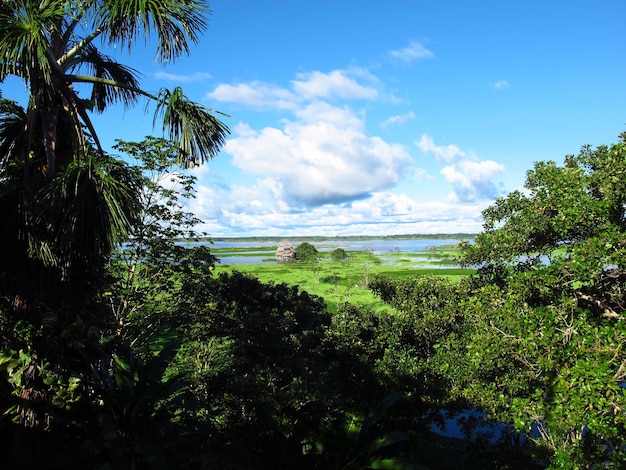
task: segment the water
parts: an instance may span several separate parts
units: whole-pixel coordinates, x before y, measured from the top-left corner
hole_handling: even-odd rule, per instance
[[[309,242],[320,252],[329,252],[340,247],[347,251],[359,251],[370,250],[376,255],[383,255],[391,253],[412,253],[408,258],[416,262],[426,260],[430,255],[426,250],[433,247],[437,248],[442,246],[459,244],[460,239],[411,239],[401,240],[374,239],[370,240],[330,240]],[[216,254],[220,260],[221,264],[260,264],[266,262],[274,262],[274,250],[282,240],[274,241],[219,241],[208,244],[209,248],[234,248],[241,250],[250,247],[250,251],[238,251],[237,255],[224,255]],[[267,247],[268,251],[256,251],[251,248]],[[292,242],[293,246],[297,247],[301,242]],[[423,251],[424,253],[415,254],[416,251]],[[204,244],[200,242],[191,245]]]
[[[275,260],[271,254],[266,254],[262,256],[217,256],[220,264],[261,264],[267,262],[275,262]]]

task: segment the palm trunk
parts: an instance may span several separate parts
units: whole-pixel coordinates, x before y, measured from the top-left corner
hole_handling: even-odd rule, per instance
[[[59,113],[59,105],[47,105],[42,112],[42,123],[45,149],[47,164],[47,169],[43,170],[43,175],[48,178],[52,178],[54,176],[56,169],[56,150],[57,132]]]

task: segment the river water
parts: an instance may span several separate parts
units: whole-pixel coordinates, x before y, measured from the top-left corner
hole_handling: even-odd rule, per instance
[[[309,242],[320,252],[327,252],[338,248],[342,248],[347,251],[358,251],[371,250],[375,255],[380,255],[398,252],[405,252],[409,253],[426,250],[432,247],[439,247],[458,244],[461,239],[409,239],[403,240],[373,239],[371,240],[335,240],[313,241]],[[250,247],[251,251],[240,251],[239,254],[244,256],[222,256],[216,254],[220,260],[221,264],[258,264],[266,262],[274,262],[273,258],[274,252],[270,249],[278,246],[281,240],[271,241],[252,241],[243,242],[237,241],[217,241],[209,245],[209,248],[236,248],[240,250]],[[267,251],[254,251],[253,248],[268,247]],[[292,242],[294,248],[302,242]]]

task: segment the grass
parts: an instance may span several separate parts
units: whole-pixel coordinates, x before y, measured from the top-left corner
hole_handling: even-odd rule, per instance
[[[212,253],[219,258],[223,256],[263,256],[270,261],[259,263],[216,264],[216,273],[238,271],[257,277],[261,282],[285,283],[289,285],[296,285],[310,293],[324,298],[330,311],[336,311],[337,307],[346,302],[367,307],[376,311],[391,309],[366,287],[372,277],[378,275],[400,278],[406,278],[417,275],[432,275],[445,277],[455,282],[474,271],[455,266],[454,259],[460,253],[455,245],[438,247],[430,247],[425,250],[406,252],[394,251],[385,254],[375,255],[362,251],[348,251],[348,258],[343,260],[332,260],[329,251],[320,252],[318,262],[310,262],[276,263],[274,255],[277,247],[270,246],[237,248],[211,248]]]

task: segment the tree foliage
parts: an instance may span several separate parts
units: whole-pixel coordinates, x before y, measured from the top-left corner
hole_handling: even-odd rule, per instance
[[[623,346],[626,339],[625,315],[626,195],[626,134],[622,134],[618,143],[593,149],[586,145],[578,155],[567,156],[561,167],[554,162],[539,162],[528,172],[525,190],[512,192],[484,211],[484,230],[470,243],[462,244],[461,263],[478,271],[456,286],[435,277],[400,280],[374,278],[370,288],[401,313],[384,326],[386,333],[371,337],[385,342],[383,349],[390,360],[373,359],[379,368],[384,364],[395,377],[421,377],[421,396],[440,397],[439,406],[447,408],[459,406],[478,410],[483,416],[504,426],[507,450],[491,457],[491,465],[506,466],[513,464],[502,456],[515,455],[516,461],[526,454],[525,466],[561,468],[585,468],[624,464],[626,435],[625,401],[623,392],[626,364]]]
[[[0,410],[0,439],[6,444],[5,463],[12,467],[203,468],[226,461],[250,468],[413,468],[429,461],[424,452],[433,424],[444,425],[446,416],[458,416],[474,442],[467,446],[479,468],[616,468],[626,465],[626,352],[626,133],[616,145],[583,148],[562,163],[537,162],[527,175],[525,189],[499,199],[483,212],[484,230],[461,248],[460,263],[477,271],[457,284],[440,277],[370,278],[369,269],[377,260],[370,249],[364,255],[365,282],[390,308],[377,313],[346,303],[331,315],[322,300],[294,286],[267,284],[236,272],[213,277],[214,258],[207,247],[183,244],[196,238],[196,217],[185,211],[184,200],[194,196],[194,177],[172,170],[202,162],[214,156],[228,131],[211,110],[189,101],[179,88],[153,94],[140,89],[137,72],[98,51],[95,44],[133,49],[137,40],[154,32],[159,61],[171,61],[188,52],[206,26],[204,16],[208,7],[201,1],[97,2],[12,0],[0,3],[0,81],[10,74],[25,80],[30,94],[27,108],[0,96]],[[124,159],[105,155],[89,116],[117,103],[133,105],[142,97],[154,103],[165,137],[116,144]],[[502,425],[501,442],[483,440],[474,416]],[[317,249],[305,241],[294,250],[299,261],[317,261]],[[330,254],[334,260],[346,256],[339,249]],[[78,88],[90,95],[79,99]]]
[[[141,98],[156,105],[155,116],[162,118],[165,136],[177,140],[176,161],[179,166],[187,167],[207,160],[216,154],[228,131],[211,110],[186,98],[180,89],[162,90],[156,95],[141,89],[138,72],[101,52],[96,46],[127,48],[131,53],[137,42],[151,34],[157,44],[157,59],[163,62],[173,60],[188,52],[206,26],[207,5],[201,1],[123,2],[108,0],[94,2],[9,0],[0,4],[0,82],[8,75],[23,79],[28,91],[28,101],[25,109],[14,101],[0,97],[0,213],[7,222],[0,244],[12,253],[8,263],[0,262],[0,278],[16,266],[27,268],[24,275],[14,276],[15,304],[32,303],[33,292],[62,293],[84,291],[78,284],[68,288],[70,280],[94,282],[94,273],[100,274],[114,243],[129,236],[139,205],[137,201],[137,178],[127,172],[128,167],[105,154],[90,117],[93,112],[102,113],[114,105],[134,106]],[[43,278],[48,285],[28,280]]]
[[[626,198],[626,134],[622,134],[618,143],[593,149],[586,145],[577,156],[567,156],[562,167],[553,162],[540,162],[528,173],[525,192],[516,191],[484,211],[484,231],[463,248],[462,263],[480,268],[472,283],[473,292],[465,306],[465,314],[474,326],[468,332],[462,348],[454,347],[462,365],[454,371],[463,384],[463,393],[499,420],[512,422],[517,429],[535,437],[552,455],[552,465],[579,466],[623,461],[626,430],[625,402],[622,389],[625,377],[626,359],[623,349],[626,331],[624,314],[626,303],[624,294],[626,242],[625,206]]]
[[[135,105],[141,97],[156,104],[155,121],[160,115],[165,136],[179,142],[179,164],[184,166],[196,164],[214,156],[224,140],[227,129],[210,109],[188,100],[179,87],[172,91],[164,89],[156,95],[141,89],[137,70],[119,63],[96,48],[99,42],[104,48],[119,46],[131,52],[137,43],[152,34],[157,43],[157,60],[163,62],[172,61],[189,52],[190,45],[197,42],[206,25],[205,15],[209,7],[202,1],[163,0],[156,2],[123,2],[108,0],[93,2],[11,0],[2,2],[0,10],[0,81],[10,74],[22,79],[28,87],[29,101],[27,110],[20,114],[11,114],[9,124],[21,117],[22,136],[0,134],[1,146],[9,151],[0,156],[3,161],[16,160],[29,167],[32,178],[53,177],[60,166],[86,155],[91,137],[97,148],[102,151],[96,130],[89,115],[93,111],[102,112],[114,104]],[[26,136],[25,145],[14,145]],[[87,98],[78,97],[81,89]]]
[[[313,261],[318,257],[318,252],[314,245],[308,242],[301,242],[295,249],[295,255],[297,260],[302,261]]]
[[[141,344],[154,344],[154,338],[166,337],[165,331],[181,324],[187,318],[183,312],[176,316],[172,315],[173,306],[184,302],[184,283],[180,281],[183,276],[206,278],[210,276],[215,260],[206,246],[187,247],[205,233],[196,232],[195,227],[200,221],[192,214],[184,210],[184,202],[195,197],[195,177],[176,171],[178,149],[175,143],[161,138],[147,137],[142,143],[118,141],[115,148],[134,163],[142,181],[140,199],[141,207],[134,225],[133,236],[123,244],[110,260],[109,269],[115,281],[109,285],[110,293],[108,297],[116,325],[116,337],[134,345],[135,352],[139,350]]]
[[[342,260],[348,258],[348,255],[346,251],[342,248],[335,248],[331,253],[331,259],[336,260]]]

